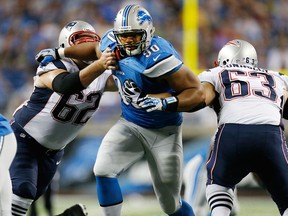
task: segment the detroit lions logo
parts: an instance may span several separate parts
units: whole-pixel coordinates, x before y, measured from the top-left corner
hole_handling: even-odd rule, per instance
[[[141,25],[146,21],[150,22],[148,23],[152,22],[152,17],[148,14],[144,12],[146,11],[140,11],[142,10],[138,11],[137,17],[137,21],[141,21],[140,22],[139,24]]]
[[[75,22],[71,22],[66,25],[65,27],[69,32],[71,30],[73,26],[75,26],[77,22],[73,21]]]

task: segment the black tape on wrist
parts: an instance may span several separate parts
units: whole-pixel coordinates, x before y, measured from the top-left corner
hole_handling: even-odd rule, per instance
[[[172,97],[167,97],[163,99],[163,106],[164,104],[163,109],[164,111],[177,112],[178,105],[179,101],[178,97],[174,96]]]

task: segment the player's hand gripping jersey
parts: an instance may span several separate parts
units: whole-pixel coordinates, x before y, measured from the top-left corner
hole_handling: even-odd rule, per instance
[[[166,92],[174,93],[173,91],[166,82],[157,81],[157,78],[166,74],[170,74],[176,72],[183,64],[179,55],[170,43],[158,36],[154,36],[148,49],[139,55],[127,56],[120,55],[116,47],[116,42],[112,30],[109,30],[102,39],[100,47],[101,51],[102,51],[109,47],[117,53],[119,54],[118,69],[113,71],[112,72],[113,76],[118,87],[121,98],[122,112],[122,116],[127,120],[143,127],[148,128],[159,128],[171,125],[180,125],[182,122],[182,115],[178,112],[152,112],[148,114],[145,109],[140,109],[137,103],[138,99],[150,93],[151,94]]]
[[[107,78],[112,74],[109,72],[105,72],[96,79],[85,89],[75,94],[69,95],[64,95],[53,91],[47,88],[39,88],[35,86],[32,94],[29,100],[24,103],[18,108],[14,114],[14,121],[43,146],[49,149],[60,149],[64,147],[76,137],[81,129],[87,122],[98,108],[101,97],[103,93]],[[38,66],[36,77],[42,74],[57,69],[64,69],[72,73],[80,70],[76,64],[70,59],[63,59],[51,62],[46,66]]]
[[[227,123],[248,124],[263,124],[280,125],[282,116],[279,110],[282,110],[284,102],[284,90],[288,89],[288,78],[278,72],[242,65],[234,64],[229,64],[222,67],[218,67],[205,71],[198,76],[202,82],[208,82],[212,84],[219,95],[218,101],[213,105],[218,115],[219,125]]]

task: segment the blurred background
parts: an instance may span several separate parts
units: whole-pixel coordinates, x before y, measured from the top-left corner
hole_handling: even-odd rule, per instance
[[[207,68],[213,67],[219,50],[227,41],[238,38],[246,40],[253,44],[258,52],[259,67],[285,72],[288,68],[288,0],[243,0],[239,1],[229,0],[147,0],[143,1],[95,0],[18,0],[9,1],[0,0],[0,112],[10,118],[15,109],[23,102],[28,99],[33,88],[33,80],[38,64],[33,58],[41,49],[54,47],[58,46],[58,36],[60,31],[66,23],[78,19],[86,21],[93,25],[100,36],[113,26],[113,21],[117,12],[124,4],[133,3],[138,3],[144,6],[152,16],[157,35],[161,36],[170,41],[183,57],[186,64],[191,65],[191,69],[197,73]],[[92,170],[99,145],[105,133],[120,116],[119,99],[117,93],[105,93],[99,109],[77,139],[68,146],[64,159],[60,166],[57,184],[57,193],[86,193],[95,194],[95,185]],[[184,115],[183,137],[185,150],[185,164],[197,151],[206,150],[216,127],[216,117],[211,109],[207,108],[196,113]],[[152,191],[150,176],[145,162],[139,162],[120,178],[124,194],[137,192],[142,193],[148,193]]]

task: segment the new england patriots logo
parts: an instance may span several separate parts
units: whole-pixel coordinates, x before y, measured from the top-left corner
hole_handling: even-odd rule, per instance
[[[69,23],[64,27],[69,31],[71,30],[73,26],[75,26],[77,22],[74,21]]]
[[[141,21],[138,23],[141,25],[146,21],[150,22],[148,23],[152,22],[152,18],[149,14],[145,13],[146,12],[141,10],[139,11],[138,12],[137,17],[137,21]]]

